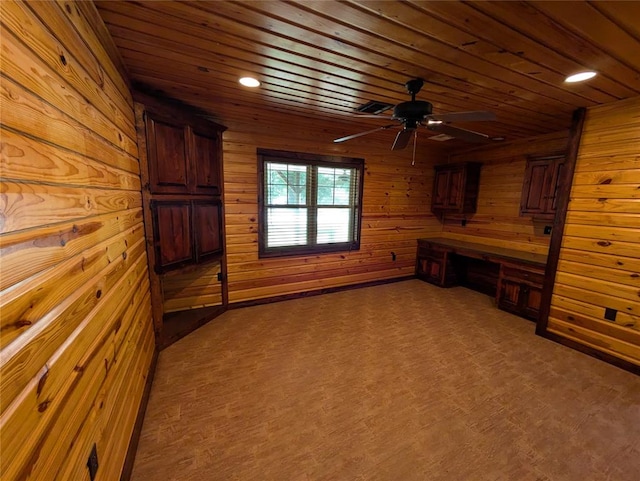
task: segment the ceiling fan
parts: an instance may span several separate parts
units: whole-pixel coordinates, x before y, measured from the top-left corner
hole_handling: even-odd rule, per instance
[[[486,111],[476,111],[445,113],[437,115],[432,113],[432,106],[431,102],[416,100],[415,98],[424,84],[423,79],[417,78],[408,81],[405,85],[406,89],[411,96],[411,101],[399,103],[394,107],[393,115],[387,119],[399,121],[400,125],[395,123],[358,133],[335,139],[334,143],[344,142],[365,135],[394,127],[403,127],[397,134],[391,150],[400,150],[406,147],[412,134],[417,134],[418,127],[424,127],[429,130],[470,142],[488,142],[492,141],[487,135],[449,125],[450,122],[461,121],[491,121],[497,119],[494,113]]]

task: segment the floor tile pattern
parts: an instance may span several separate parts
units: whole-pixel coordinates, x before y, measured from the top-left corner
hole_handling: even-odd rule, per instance
[[[535,324],[497,309],[490,297],[463,288],[441,289],[414,279],[408,281],[229,311],[161,353],[134,468],[132,481],[269,480],[287,481],[536,480],[640,480],[640,377],[534,335]]]

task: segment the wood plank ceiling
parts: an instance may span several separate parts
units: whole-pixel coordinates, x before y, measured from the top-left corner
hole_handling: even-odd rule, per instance
[[[409,78],[422,77],[426,82],[417,99],[431,101],[435,113],[488,109],[497,115],[497,121],[455,125],[511,140],[568,128],[572,111],[578,107],[586,107],[640,95],[640,2],[562,2],[324,1],[304,1],[292,2],[270,1],[134,2],[97,1],[96,3],[132,80],[204,109],[226,122],[224,105],[232,104],[255,113],[272,110],[294,112],[309,117],[349,121],[347,134],[389,123],[382,118],[366,119],[354,112],[357,107],[371,100],[395,104],[410,99],[403,85]],[[564,84],[566,75],[593,69],[599,74],[591,80],[580,84]],[[238,77],[252,75],[263,83],[255,90],[239,86]]]

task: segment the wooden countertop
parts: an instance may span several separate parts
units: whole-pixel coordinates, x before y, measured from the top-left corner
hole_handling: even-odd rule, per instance
[[[494,259],[497,261],[501,260],[523,262],[544,267],[547,262],[547,256],[543,254],[537,254],[516,250],[457,240],[444,238],[422,238],[417,241],[422,244],[427,243],[436,246],[444,247],[453,253],[466,256],[484,259],[490,261]]]

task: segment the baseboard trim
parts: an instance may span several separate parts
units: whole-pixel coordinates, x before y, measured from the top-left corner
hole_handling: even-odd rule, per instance
[[[414,275],[374,281],[320,289],[290,294],[263,298],[252,300],[229,303],[228,309],[234,309],[272,303],[302,298],[343,291],[361,288],[387,284],[404,281],[417,278]]]
[[[154,351],[147,376],[143,393],[130,440],[120,478],[120,481],[130,481],[132,473],[138,445],[151,390],[152,385],[156,370],[159,351],[155,348]]]
[[[601,351],[573,340],[549,331],[544,331],[536,334],[553,341],[608,363],[637,375],[640,375],[640,366],[631,362]]]

